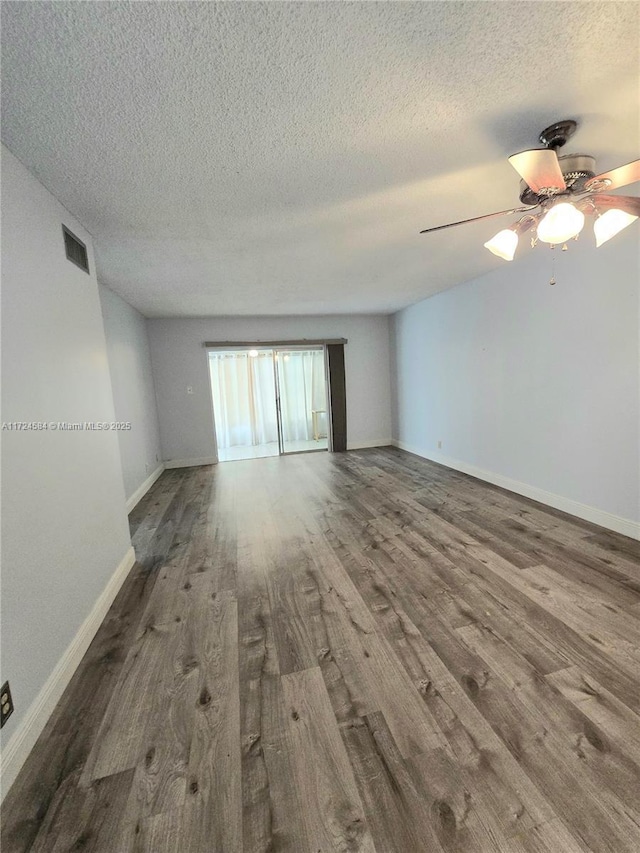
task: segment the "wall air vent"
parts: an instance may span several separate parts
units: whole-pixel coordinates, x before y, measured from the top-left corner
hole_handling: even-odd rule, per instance
[[[89,268],[88,255],[86,245],[73,234],[66,226],[62,225],[66,255],[67,259],[89,274]]]

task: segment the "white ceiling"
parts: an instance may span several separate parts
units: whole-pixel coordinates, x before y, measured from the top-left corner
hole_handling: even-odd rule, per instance
[[[419,237],[419,229],[517,205],[518,178],[505,159],[510,153],[536,146],[540,129],[561,118],[578,118],[581,127],[568,149],[595,155],[601,171],[638,157],[638,65],[640,4],[622,2],[227,2],[6,2],[2,2],[3,85],[3,141],[95,236],[98,277],[148,316],[371,312],[389,312],[501,265],[481,244],[503,226],[500,219]]]

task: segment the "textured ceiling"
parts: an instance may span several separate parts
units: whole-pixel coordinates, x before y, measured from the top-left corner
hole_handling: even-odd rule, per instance
[[[228,2],[2,2],[3,141],[94,235],[99,279],[149,316],[369,312],[389,312],[500,265],[481,245],[502,226],[499,220],[420,237],[417,230],[517,204],[518,177],[506,161],[508,154],[537,145],[537,132],[559,118],[577,118],[581,127],[568,149],[594,154],[601,171],[638,157],[638,82],[639,4],[623,2],[365,2]]]

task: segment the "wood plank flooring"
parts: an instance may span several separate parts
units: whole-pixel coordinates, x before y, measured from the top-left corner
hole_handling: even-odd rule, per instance
[[[401,451],[387,448],[336,454],[313,454],[166,471],[129,517],[137,562],[3,806],[2,853],[334,853],[638,853],[640,846],[640,555],[638,543]]]

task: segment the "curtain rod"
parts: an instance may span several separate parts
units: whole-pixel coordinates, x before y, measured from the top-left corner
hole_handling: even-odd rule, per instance
[[[312,339],[265,341],[210,341],[202,343],[204,348],[265,348],[295,346],[314,346],[348,344],[347,338],[337,338],[335,339]]]

